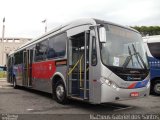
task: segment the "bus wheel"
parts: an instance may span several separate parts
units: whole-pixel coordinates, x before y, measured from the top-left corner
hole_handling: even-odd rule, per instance
[[[153,90],[155,90],[153,92],[155,93],[153,94],[160,95],[160,82],[156,81],[158,82],[155,82]]]
[[[16,79],[14,77],[13,82],[13,86],[16,90],[17,86],[16,83]]]
[[[66,92],[65,88],[64,83],[60,80],[56,83],[54,91],[55,98],[58,103],[65,104],[67,102],[66,93]]]

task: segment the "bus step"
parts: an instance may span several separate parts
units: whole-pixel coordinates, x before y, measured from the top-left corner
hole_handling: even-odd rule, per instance
[[[85,99],[82,98],[73,96],[69,96],[72,98],[77,100],[81,100],[81,101]]]
[[[78,79],[69,79],[69,81],[78,81]]]
[[[84,90],[84,88],[80,88],[80,90]],[[88,91],[89,91],[89,89],[85,89]]]
[[[78,94],[69,94],[70,98],[72,96],[78,97],[80,95]]]

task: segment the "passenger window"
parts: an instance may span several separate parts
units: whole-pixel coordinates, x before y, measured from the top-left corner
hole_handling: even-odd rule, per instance
[[[48,46],[48,41],[46,40],[44,41],[43,41],[39,43],[36,44],[36,48],[34,49],[36,49],[35,54],[35,61],[38,61],[46,59],[47,50]]]
[[[23,62],[23,56],[22,58],[23,54],[23,51],[22,51],[15,53],[14,57],[15,55],[15,64],[22,64]]]
[[[54,36],[50,38],[49,39],[49,44],[47,58],[49,59],[53,58],[64,57],[64,56],[66,52],[66,43],[67,37],[66,33],[62,33],[62,34],[55,36]]]
[[[19,52],[17,52],[17,54],[16,52],[14,56],[15,58],[15,64],[19,64],[20,63],[19,60],[19,55],[20,57]]]
[[[91,62],[94,67],[97,63],[97,56],[96,43],[96,39],[93,35],[92,37],[92,48],[91,61]]]

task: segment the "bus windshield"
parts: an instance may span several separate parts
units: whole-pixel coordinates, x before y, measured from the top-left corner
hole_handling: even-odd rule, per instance
[[[141,69],[146,69],[148,68],[148,64],[146,56],[144,49],[143,43],[141,35],[133,31],[120,27],[112,25],[106,24],[104,24],[104,26],[106,30],[106,34],[107,40],[105,43],[101,43],[100,47],[101,49],[101,56],[103,64],[110,66],[126,68]]]

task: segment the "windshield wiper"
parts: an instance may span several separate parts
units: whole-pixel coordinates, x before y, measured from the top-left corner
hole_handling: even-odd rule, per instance
[[[139,53],[140,52],[137,52],[134,45],[132,43],[133,51],[134,49],[134,54],[131,54],[131,51],[128,45],[129,54],[131,55],[127,56],[127,57],[123,65],[123,68],[126,68],[128,65],[131,59],[132,59],[133,62],[132,56],[136,55],[135,56],[136,58],[138,63],[141,67],[142,69],[143,67],[144,65],[144,68],[147,69],[146,65],[143,60]],[[142,62],[143,66],[142,66],[138,58],[139,57],[141,61]],[[133,64],[133,63],[132,62],[132,64]]]
[[[127,57],[125,60],[124,64],[122,65],[124,69],[125,68],[127,67],[129,63],[132,58],[132,56],[137,55],[135,54],[131,54],[128,56]]]
[[[131,57],[132,63],[132,67],[133,65],[133,60],[130,47],[128,45],[128,50],[129,54]]]
[[[139,61],[138,57],[138,55],[140,59],[142,64],[143,64],[144,68],[147,69],[146,65],[143,59],[142,60],[142,56],[139,54],[140,53],[136,51],[134,44],[132,44],[133,49],[136,56],[136,58],[141,67],[143,68]]]

